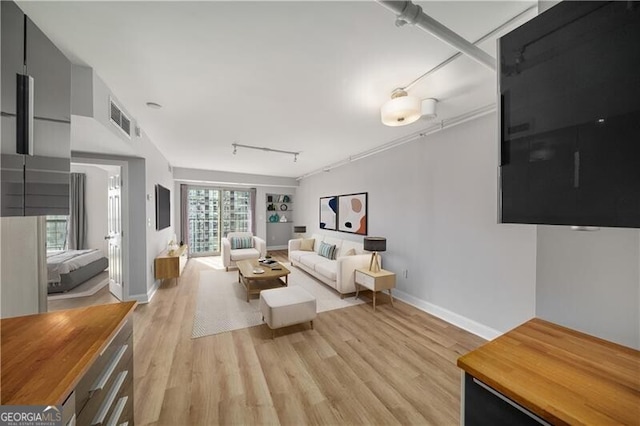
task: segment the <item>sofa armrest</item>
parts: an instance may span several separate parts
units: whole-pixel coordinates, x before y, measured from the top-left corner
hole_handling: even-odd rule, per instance
[[[288,241],[288,253],[290,253],[293,251],[299,251],[301,247],[302,241],[302,239],[292,239]]]
[[[362,255],[344,256],[337,258],[337,266],[336,289],[340,294],[352,293],[356,291],[354,279],[355,275],[355,269],[368,268],[371,258],[371,254],[360,254]]]
[[[265,240],[259,237],[253,236],[254,242],[254,247],[258,250],[260,254],[260,258],[264,258],[266,255],[267,251],[266,244]]]
[[[223,263],[223,266],[226,268],[230,266],[231,262],[231,253],[230,255],[231,247],[230,242],[228,238],[224,237],[222,238],[221,239],[221,255]]]

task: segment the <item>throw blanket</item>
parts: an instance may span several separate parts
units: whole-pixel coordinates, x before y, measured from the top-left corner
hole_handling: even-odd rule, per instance
[[[103,257],[102,252],[97,249],[89,249],[85,250],[76,250],[49,252],[47,256],[48,282],[60,282],[60,274],[66,274],[71,271],[75,270]]]

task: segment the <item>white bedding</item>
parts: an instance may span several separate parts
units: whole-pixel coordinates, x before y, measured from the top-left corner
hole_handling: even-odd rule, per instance
[[[49,252],[47,256],[48,282],[60,282],[60,274],[66,274],[82,267],[103,257],[104,257],[101,251],[97,249],[89,249],[85,250],[73,250]]]

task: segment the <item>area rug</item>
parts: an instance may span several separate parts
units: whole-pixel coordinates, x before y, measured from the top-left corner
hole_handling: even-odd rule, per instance
[[[197,304],[192,331],[192,338],[196,338],[249,327],[262,324],[262,315],[259,308],[259,296],[252,295],[249,303],[246,302],[246,290],[238,281],[238,274],[237,270],[227,272],[221,271],[201,271],[200,273]],[[317,305],[317,311],[321,312],[353,306],[364,302],[349,295],[342,300],[338,293],[294,267],[288,267],[291,272],[288,278],[289,286],[300,286],[304,288],[316,297]]]

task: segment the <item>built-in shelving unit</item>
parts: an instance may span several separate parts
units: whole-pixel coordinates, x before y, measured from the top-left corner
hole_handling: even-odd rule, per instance
[[[265,207],[267,227],[267,247],[270,249],[286,249],[288,240],[292,238],[294,201],[292,194],[280,194],[271,193],[266,194]]]

